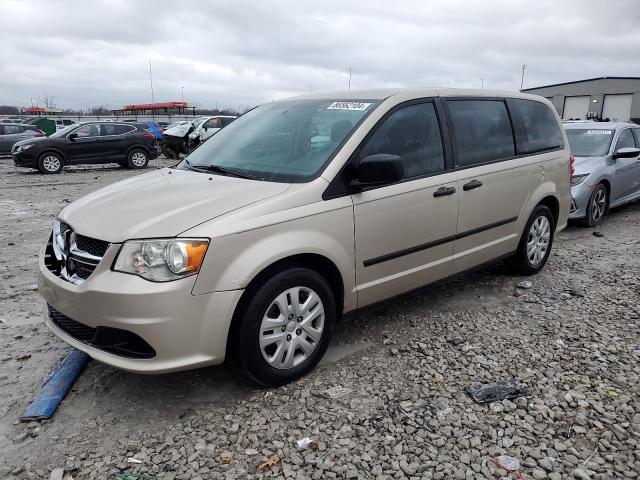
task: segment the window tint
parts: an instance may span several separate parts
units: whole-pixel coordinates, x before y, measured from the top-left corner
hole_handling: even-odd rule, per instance
[[[444,171],[444,156],[441,136],[437,118],[433,103],[423,103],[402,108],[392,113],[374,133],[360,151],[359,155],[360,159],[373,154],[392,154],[404,158],[405,178],[409,178]]]
[[[236,120],[233,118],[222,118],[221,121],[222,121],[222,125],[223,127],[229,124],[234,120]]]
[[[616,151],[622,148],[634,148],[636,147],[633,135],[630,129],[625,129],[620,132],[617,140],[615,150]]]
[[[23,133],[24,131],[24,127],[16,125],[5,125],[4,127],[6,135]]]
[[[102,135],[120,135],[132,131],[133,127],[125,125],[106,123],[102,125]]]
[[[449,100],[448,105],[453,127],[455,131],[455,146],[457,150],[457,166],[469,166],[508,158],[515,155],[515,151],[511,126],[506,106],[503,101],[483,100]]]
[[[91,137],[100,136],[100,124],[88,124],[90,125],[85,125],[77,129],[72,133],[76,133],[78,138],[84,138]]]
[[[558,148],[562,148],[564,145],[563,138],[556,117],[548,106],[542,103],[530,100],[513,99],[509,101],[509,105],[522,122],[523,132],[516,132],[516,140],[518,153],[531,153]]]
[[[640,129],[636,128],[632,129],[632,130],[635,137],[636,143],[637,146],[640,147]]]

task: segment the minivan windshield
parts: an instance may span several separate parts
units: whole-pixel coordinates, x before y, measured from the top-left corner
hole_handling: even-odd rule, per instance
[[[613,133],[613,130],[605,129],[572,128],[566,130],[567,136],[569,141],[571,152],[575,157],[603,156],[608,153]]]
[[[342,101],[326,100],[296,100],[270,103],[258,107],[248,112],[221,130],[189,155],[179,168],[223,172],[220,168],[243,174],[247,177],[276,182],[305,182],[317,177],[360,122],[380,103],[372,100]]]
[[[79,126],[78,124],[73,124],[56,131],[56,132],[50,135],[50,138],[56,138],[63,137],[67,134],[72,130]]]

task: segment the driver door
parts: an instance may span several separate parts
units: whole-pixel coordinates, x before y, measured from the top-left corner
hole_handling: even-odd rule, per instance
[[[99,143],[101,138],[100,123],[82,125],[67,135],[67,149],[66,156],[70,163],[91,163],[97,161],[104,155]],[[75,133],[76,137],[72,140],[68,138]]]
[[[611,189],[611,203],[622,200],[637,193],[640,183],[640,160],[638,156],[633,158],[619,158],[614,160],[614,167],[615,171]],[[615,154],[620,148],[636,148],[635,138],[630,128],[625,128],[619,132],[615,142],[615,146],[612,153]]]
[[[433,100],[427,99],[396,107],[377,125],[373,133],[355,153],[355,162],[370,155],[383,153],[397,155],[404,159],[405,178],[398,183],[372,188],[353,194],[356,256],[356,278],[359,306],[364,306],[416,288],[447,276],[451,270],[458,211],[458,196],[456,190],[456,173],[447,170],[445,160],[446,154],[440,124],[439,110]]]

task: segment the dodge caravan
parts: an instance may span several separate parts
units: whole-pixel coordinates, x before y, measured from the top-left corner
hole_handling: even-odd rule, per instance
[[[336,320],[344,314],[457,274],[507,257],[522,274],[538,273],[549,259],[555,233],[566,225],[570,204],[571,159],[566,136],[550,103],[542,97],[482,90],[426,89],[404,90],[397,89],[302,96],[258,106],[227,126],[176,166],[137,176],[101,189],[63,208],[54,220],[52,233],[39,259],[39,289],[45,300],[45,322],[60,338],[102,362],[133,372],[158,373],[218,364],[228,358],[249,378],[263,385],[283,384],[304,374],[316,365],[328,347]]]

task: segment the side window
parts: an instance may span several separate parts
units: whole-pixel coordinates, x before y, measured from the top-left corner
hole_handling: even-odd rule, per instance
[[[636,146],[633,135],[630,129],[625,129],[620,132],[617,140],[614,152],[622,148],[635,148]]]
[[[221,128],[221,119],[219,118],[214,118],[207,120],[202,126],[202,128]]]
[[[638,128],[633,128],[632,131],[634,135],[636,143],[636,146],[640,148],[640,129]]]
[[[397,155],[404,159],[405,179],[440,172],[445,169],[443,148],[441,135],[437,117],[433,103],[422,103],[401,108],[390,115],[376,130],[359,152],[359,160],[370,155],[383,153]]]
[[[130,126],[118,124],[108,123],[104,123],[106,124],[102,124],[102,135],[119,135],[124,134],[133,130],[134,128]]]
[[[234,118],[223,118],[221,119],[222,123],[222,127],[226,126],[235,120]]]
[[[6,135],[23,133],[24,131],[24,127],[16,125],[5,125],[4,127]]]
[[[470,166],[505,159],[515,155],[515,150],[511,125],[508,113],[504,102],[491,100],[448,100],[448,106],[455,135],[454,145],[457,151],[457,166]]]
[[[72,133],[76,133],[78,138],[86,138],[91,137],[100,136],[100,124],[88,124],[90,125],[85,125],[77,129]]]
[[[63,120],[63,125],[68,126],[73,124],[74,123],[70,120]]]
[[[523,131],[516,131],[516,141],[518,153],[532,153],[564,147],[564,143],[561,131],[555,116],[548,106],[542,103],[531,100],[511,99],[508,107],[513,108],[513,112],[520,118]]]

